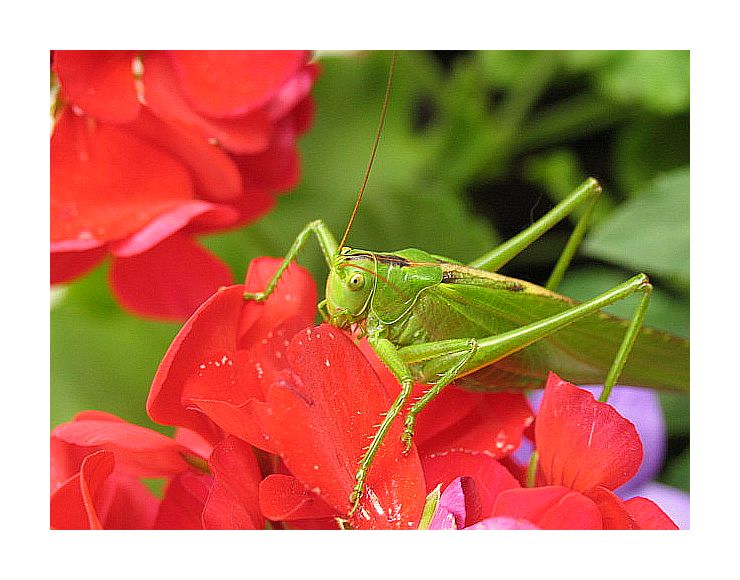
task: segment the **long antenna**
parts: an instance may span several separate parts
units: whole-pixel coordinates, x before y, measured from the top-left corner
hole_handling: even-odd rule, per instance
[[[383,126],[385,121],[386,114],[396,61],[397,51],[393,51],[389,72],[388,81],[378,127],[375,138],[369,163],[353,210],[344,234],[338,247],[341,252],[348,235],[357,212],[366,186],[376,153]]]

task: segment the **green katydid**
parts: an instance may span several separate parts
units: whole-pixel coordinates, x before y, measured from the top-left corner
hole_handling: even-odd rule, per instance
[[[272,279],[261,293],[245,294],[245,299],[264,300],[273,292],[281,276],[312,235],[316,238],[329,268],[325,299],[318,306],[329,323],[340,328],[360,327],[374,351],[400,383],[400,392],[380,425],[359,464],[349,514],[357,508],[369,470],[389,428],[407,404],[414,382],[430,385],[425,394],[408,409],[402,438],[410,449],[416,416],[449,383],[475,390],[539,388],[551,369],[573,383],[604,383],[603,401],[621,376],[624,383],[654,388],[689,389],[689,341],[642,326],[652,289],[646,274],[639,274],[595,298],[578,303],[555,292],[585,233],[601,188],[596,179],[588,179],[539,220],[514,237],[469,264],[415,249],[383,253],[354,249],[344,245],[364,192],[383,127],[395,61],[394,53],[379,125],[368,167],[346,230],[339,244],[322,220],[310,222],[298,235]],[[579,209],[583,211],[545,287],[497,274],[498,270],[560,221]],[[607,314],[600,309],[640,292],[641,299],[630,321]]]

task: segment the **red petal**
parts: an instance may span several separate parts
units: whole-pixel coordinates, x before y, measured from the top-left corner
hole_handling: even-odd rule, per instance
[[[596,401],[591,393],[574,386],[551,373],[548,378],[542,402],[535,425],[536,445],[539,452],[539,465],[549,485],[564,485],[577,490],[583,490],[598,486],[615,489],[630,479],[638,470],[642,460],[642,445],[634,425],[622,416],[610,405]]]
[[[198,197],[217,202],[227,202],[236,200],[242,192],[242,181],[237,166],[232,157],[219,146],[206,140],[199,131],[194,131],[179,123],[169,122],[154,116],[148,109],[144,109],[135,122],[128,127],[132,132],[177,157],[191,172]]]
[[[98,511],[106,529],[152,529],[159,509],[159,499],[154,496],[145,485],[135,477],[114,472],[108,479],[103,490],[102,504]]]
[[[75,51],[59,50],[54,52],[54,68],[65,98],[83,110],[88,115],[107,122],[124,123],[135,119],[140,108],[135,86],[132,62],[135,55],[135,51]]]
[[[67,282],[84,274],[96,267],[105,257],[108,251],[107,246],[101,246],[89,250],[83,251],[56,252],[52,249],[50,260],[50,283],[54,284]]]
[[[641,529],[650,530],[661,530],[665,529],[678,530],[679,528],[673,521],[659,506],[649,499],[642,497],[634,497],[624,502],[624,505],[630,515]]]
[[[526,520],[544,529],[602,529],[601,515],[596,505],[589,499],[583,495],[561,486],[545,486],[547,487],[511,489],[504,491],[499,495],[494,508],[493,515],[497,517],[502,516]]]
[[[98,244],[123,238],[136,232],[158,216],[171,210],[179,204],[193,197],[193,183],[187,170],[181,163],[166,152],[119,127],[95,122],[91,118],[77,116],[67,108],[62,113],[55,126],[51,141],[51,241],[80,241],[86,244]]]
[[[203,303],[183,326],[173,341],[158,368],[147,400],[147,410],[149,415],[155,422],[166,425],[175,425],[188,428],[196,432],[212,443],[221,439],[221,433],[217,434],[212,422],[196,409],[186,409],[182,403],[183,388],[190,377],[196,375],[200,364],[207,362],[214,353],[235,352],[237,345],[237,326],[241,310],[244,306],[243,292],[245,288],[241,285],[235,285],[220,290]]]
[[[203,523],[205,529],[264,529],[264,518],[260,512],[258,504],[258,488],[261,477],[259,466],[250,446],[233,437],[228,437],[216,446],[209,460],[209,464],[214,476],[214,482],[207,500],[203,514]]]
[[[213,445],[199,434],[194,431],[184,428],[175,428],[174,438],[177,442],[191,450],[192,452],[201,457],[205,458],[209,457],[213,450]]]
[[[204,140],[215,139],[226,149],[236,153],[256,153],[264,150],[268,145],[272,135],[274,124],[265,111],[257,110],[233,119],[211,119],[194,110],[183,94],[175,72],[167,55],[160,52],[147,52],[144,57],[144,69],[143,80],[146,102],[157,117],[183,126],[199,133]]]
[[[191,315],[200,305],[220,288],[231,283],[232,277],[230,269],[213,254],[192,241],[186,236],[178,234],[171,237],[146,252],[128,257],[114,259],[110,272],[110,281],[115,294],[123,306],[139,315],[168,320],[181,320]]]
[[[458,476],[469,476],[475,483],[480,500],[480,511],[478,519],[487,518],[492,514],[496,499],[503,490],[520,488],[519,482],[495,459],[485,454],[451,450],[445,453],[429,456],[422,456],[422,461],[427,493],[431,492],[439,483],[445,488],[453,482]],[[469,519],[467,525],[475,520]]]
[[[106,450],[112,452],[115,456],[117,468],[128,473],[143,477],[158,477],[171,475],[190,469],[189,465],[183,458],[182,454],[190,451],[168,437],[155,431],[119,420],[94,419],[83,416],[71,422],[58,425],[52,432],[51,437],[66,444],[86,448],[88,454],[93,450]]]
[[[584,491],[583,494],[595,503],[602,515],[603,529],[638,529],[639,527],[629,513],[623,501],[608,489],[599,486]]]
[[[271,441],[267,425],[267,416],[269,412],[269,406],[262,402],[255,399],[250,400],[239,406],[220,400],[198,399],[190,399],[189,403],[199,409],[223,431],[241,439],[269,453],[277,453],[277,449]]]
[[[317,495],[311,492],[295,477],[282,474],[271,474],[260,483],[259,490],[259,502],[262,513],[269,519],[275,521],[286,521],[321,518],[329,518],[342,515],[328,505]]]
[[[226,351],[212,353],[209,357],[201,359],[197,372],[188,378],[182,391],[181,400],[183,406],[190,408],[194,407],[199,409],[224,431],[269,452],[275,452],[267,434],[266,420],[267,408],[261,377],[262,367],[261,362],[255,362],[247,351],[241,350],[234,353]]]
[[[309,55],[306,51],[170,51],[169,55],[176,71],[181,89],[194,108],[204,115],[215,117],[225,117],[241,115],[259,108],[275,95],[291,77],[302,68]]]
[[[285,345],[294,331],[309,325],[315,313],[316,293],[315,284],[307,271],[294,264],[287,269],[274,293],[263,303],[243,300],[244,285],[234,286],[219,291],[202,305],[185,324],[174,340],[157,371],[147,403],[149,414],[156,422],[188,427],[214,442],[221,438],[221,431],[215,428],[214,421],[234,434],[264,448],[255,438],[265,433],[261,425],[246,421],[239,430],[239,423],[258,411],[248,407],[260,407],[252,398],[265,400],[263,386],[277,371],[285,366],[284,357]],[[261,291],[280,263],[277,259],[261,258],[250,262],[246,290]],[[238,367],[216,367],[208,362],[221,360],[224,356]],[[195,408],[185,408],[193,403],[214,416],[212,421]]]
[[[510,454],[520,445],[523,432],[533,420],[534,415],[525,397],[520,393],[501,392],[497,393],[471,393],[453,388],[447,388],[419,415],[419,429],[422,434],[426,431],[433,431],[436,427],[427,425],[436,421],[439,415],[441,425],[450,422],[459,409],[470,409],[464,416],[458,416],[456,421],[440,432],[419,442],[420,453],[426,455],[445,452],[452,449],[457,449],[487,454],[492,457],[500,458]]]
[[[239,323],[239,348],[249,349],[255,358],[262,360],[266,349],[273,353],[270,358],[282,358],[274,353],[284,350],[292,336],[291,331],[304,328],[312,323],[316,314],[317,292],[315,282],[308,271],[294,263],[289,266],[280,279],[276,288],[265,302],[246,301]],[[263,291],[283,260],[263,257],[252,260],[246,275],[245,292],[259,292]],[[283,327],[282,336],[275,331]],[[283,362],[279,368],[285,367]]]
[[[300,176],[300,161],[296,145],[296,135],[292,128],[282,123],[276,127],[274,137],[264,151],[249,155],[243,155],[236,158],[243,180],[244,188],[247,193],[257,193],[262,192],[275,193],[288,190],[296,186]]]
[[[346,513],[360,459],[383,414],[391,406],[383,385],[365,358],[345,334],[328,324],[296,334],[288,348],[288,359],[294,372],[285,372],[270,390],[269,398],[273,411],[270,431],[285,463],[294,475],[340,513]],[[416,527],[425,498],[423,477],[419,460],[414,447],[408,455],[403,455],[402,423],[399,419],[391,426],[370,470],[360,508],[353,518],[352,525],[357,528],[368,527],[401,528]]]
[[[99,451],[87,456],[82,463],[80,473],[72,477],[51,495],[50,504],[50,526],[54,529],[102,529],[102,525],[98,516],[95,505],[95,497],[114,468],[114,458],[113,453],[106,451]]]
[[[209,491],[213,483],[213,476],[197,474],[190,472],[186,472],[176,476],[170,480],[165,490],[164,496],[161,502],[154,529],[166,530],[183,529],[203,529],[202,516]]]

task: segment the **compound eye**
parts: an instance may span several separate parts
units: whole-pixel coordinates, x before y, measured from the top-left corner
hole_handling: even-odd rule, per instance
[[[354,273],[350,278],[348,282],[349,288],[354,291],[360,290],[364,285],[365,279],[363,275],[359,273]]]

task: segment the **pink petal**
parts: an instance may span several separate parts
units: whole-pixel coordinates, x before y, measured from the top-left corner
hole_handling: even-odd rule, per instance
[[[233,223],[238,218],[238,212],[230,207],[197,200],[188,200],[177,205],[168,211],[158,216],[127,238],[112,244],[111,249],[113,255],[119,258],[127,258],[151,250],[156,246],[186,227],[199,222],[207,224],[208,228],[217,227],[225,227]]]
[[[444,490],[441,495],[428,529],[461,529],[475,522],[480,520],[480,499],[475,482],[470,476],[456,477]]]
[[[526,520],[506,517],[491,517],[464,529],[467,530],[539,530],[540,528],[531,523]]]
[[[489,517],[492,513],[496,499],[502,491],[521,487],[518,482],[496,459],[484,454],[454,450],[450,450],[444,453],[422,456],[422,464],[428,492],[441,483],[444,488],[450,485],[457,477],[463,476],[470,477],[474,482],[480,504],[477,513],[467,520],[467,526],[479,519]]]

